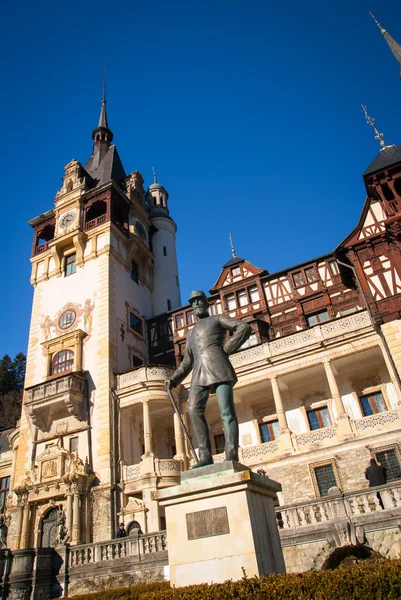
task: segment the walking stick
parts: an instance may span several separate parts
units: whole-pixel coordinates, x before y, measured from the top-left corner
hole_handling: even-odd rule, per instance
[[[165,383],[169,399],[176,414],[178,418],[183,431],[190,448],[191,452],[196,464],[199,463],[199,460],[195,450],[195,448],[192,442],[187,428],[182,418],[182,416],[175,402],[169,386],[169,382],[168,379]]]

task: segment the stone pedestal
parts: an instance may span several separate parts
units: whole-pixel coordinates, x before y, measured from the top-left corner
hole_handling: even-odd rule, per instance
[[[179,587],[194,584],[223,582],[228,579],[239,580],[246,573],[247,577],[286,572],[274,510],[274,499],[281,486],[268,478],[251,472],[248,468],[238,463],[228,461],[182,473],[181,484],[155,493],[166,513],[168,549],[171,585]]]

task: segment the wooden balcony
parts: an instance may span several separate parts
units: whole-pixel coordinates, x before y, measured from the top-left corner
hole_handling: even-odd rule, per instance
[[[107,219],[107,215],[105,214],[100,216],[85,223],[84,230],[87,231],[91,230],[105,223]]]

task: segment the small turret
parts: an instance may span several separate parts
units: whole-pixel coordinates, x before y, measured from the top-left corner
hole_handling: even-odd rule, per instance
[[[155,231],[152,238],[154,262],[154,287],[152,297],[153,316],[157,315],[181,306],[181,301],[176,250],[176,236],[177,226],[170,216],[168,208],[168,193],[162,184],[158,184],[156,174],[153,168],[153,183],[149,187],[147,194],[147,199],[149,207],[149,216]]]

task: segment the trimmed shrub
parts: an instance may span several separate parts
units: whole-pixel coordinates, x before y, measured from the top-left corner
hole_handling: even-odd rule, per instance
[[[102,592],[93,594],[74,596],[74,600],[268,600],[399,600],[401,596],[401,559],[367,564],[359,564],[330,571],[308,572],[290,575],[274,575],[250,578],[244,577],[239,581],[228,581],[222,584],[197,585],[180,588],[170,588],[168,583],[158,583]]]

